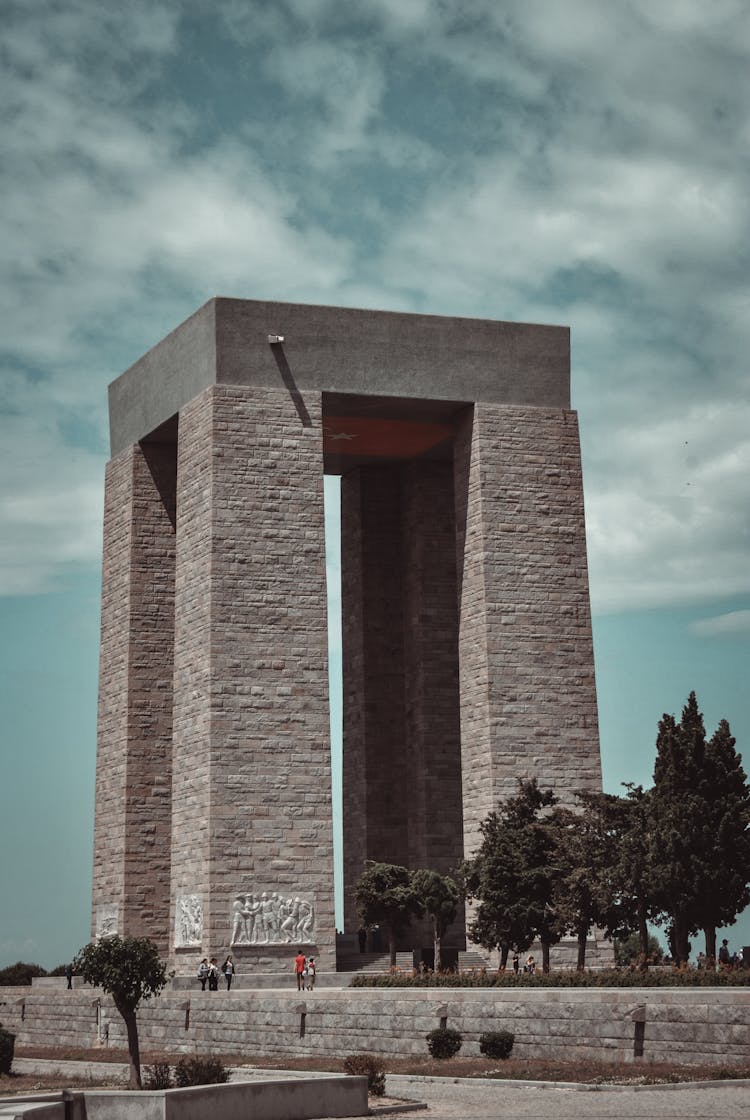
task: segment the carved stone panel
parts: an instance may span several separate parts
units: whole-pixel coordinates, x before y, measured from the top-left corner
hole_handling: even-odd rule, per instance
[[[230,944],[235,945],[308,944],[315,942],[315,916],[313,902],[298,896],[284,896],[276,892],[242,892],[235,896],[232,906]]]
[[[200,946],[202,942],[203,928],[203,919],[202,902],[200,896],[196,894],[189,894],[176,897],[175,926],[175,948]]]
[[[96,940],[112,936],[118,934],[118,905],[115,903],[107,903],[98,905],[96,915]]]

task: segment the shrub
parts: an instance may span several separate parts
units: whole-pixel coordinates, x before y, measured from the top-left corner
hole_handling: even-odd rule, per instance
[[[385,1092],[386,1082],[384,1062],[380,1058],[370,1054],[362,1053],[347,1056],[343,1063],[344,1071],[350,1075],[367,1077],[369,1094],[375,1096],[383,1096]]]
[[[441,1027],[433,1030],[426,1035],[429,1053],[435,1059],[448,1059],[457,1054],[462,1044],[462,1037],[459,1031],[446,1027]]]
[[[0,1027],[0,1075],[10,1074],[14,1056],[14,1051],[15,1035],[8,1031]]]
[[[172,1087],[172,1081],[170,1067],[168,1063],[163,1063],[155,1062],[153,1065],[144,1067],[145,1079],[145,1088],[152,1090],[168,1089]]]
[[[538,971],[534,975],[477,971],[428,975],[412,974],[361,974],[353,977],[349,986],[368,988],[483,988],[577,988],[610,987],[624,988],[645,987],[750,987],[750,969],[745,968],[720,972],[709,970],[662,968],[641,973],[612,970],[593,971],[580,973],[574,970],[560,970],[546,975]]]
[[[46,970],[38,964],[18,961],[14,964],[0,970],[0,985],[5,986],[19,986],[30,985],[33,977],[42,977],[47,975]]]
[[[506,1030],[484,1032],[480,1037],[479,1042],[480,1051],[484,1056],[494,1059],[505,1059],[510,1056],[514,1043],[515,1037],[514,1033]]]
[[[229,1079],[229,1072],[219,1058],[207,1057],[196,1057],[181,1059],[175,1067],[175,1086],[184,1087],[226,1083]]]

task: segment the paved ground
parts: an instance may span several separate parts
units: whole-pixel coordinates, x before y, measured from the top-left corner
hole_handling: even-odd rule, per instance
[[[682,1120],[750,1120],[750,1084],[728,1083],[719,1087],[653,1087],[606,1089],[587,1089],[519,1087],[497,1082],[477,1084],[460,1081],[421,1082],[415,1079],[390,1076],[388,1080],[388,1092],[424,1102],[429,1107],[423,1115],[430,1120],[557,1120],[598,1120],[603,1117],[621,1120],[651,1120],[655,1118],[678,1118]]]
[[[609,1120],[673,1120],[750,1120],[750,1082],[726,1082],[719,1086],[674,1085],[655,1087],[586,1088],[520,1086],[516,1083],[422,1078],[388,1074],[387,1087],[389,1095],[421,1103],[427,1107],[413,1115],[430,1120]],[[93,1069],[85,1063],[52,1062],[33,1059],[15,1059],[14,1068],[21,1072],[50,1072],[53,1068],[63,1073]],[[235,1077],[254,1079],[260,1072],[246,1069],[235,1071]],[[107,1063],[107,1070],[125,1076],[126,1066]],[[304,1077],[310,1074],[296,1073],[291,1076]],[[374,1100],[375,1110],[381,1111]],[[382,1112],[384,1117],[394,1113]]]

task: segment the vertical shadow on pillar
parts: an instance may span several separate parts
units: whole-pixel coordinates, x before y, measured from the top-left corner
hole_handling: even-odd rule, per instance
[[[468,494],[470,459],[470,450],[472,442],[473,416],[473,405],[463,411],[458,419],[456,444],[462,449],[469,448],[469,454],[460,453],[456,457],[454,467],[454,497],[457,601],[460,605],[463,584],[467,526]]]
[[[166,952],[169,927],[173,685],[176,486],[176,442],[144,442],[139,445],[142,458],[138,473],[139,480],[133,513],[131,566],[131,613],[129,695],[124,904],[124,929],[128,936],[148,936],[156,942],[161,952]]]
[[[281,343],[271,343],[270,347],[285,386],[288,390],[303,427],[312,427],[312,421],[302,396],[296,384]]]

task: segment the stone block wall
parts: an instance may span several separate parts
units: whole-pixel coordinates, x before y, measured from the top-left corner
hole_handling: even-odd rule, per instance
[[[102,623],[92,936],[105,929],[154,938],[161,952],[166,954],[169,911],[171,801],[172,667],[174,615],[175,466],[173,445],[140,444],[125,452],[108,465],[106,477]]]
[[[575,789],[602,789],[586,552],[580,452],[576,413],[557,409],[504,407],[477,403],[461,419],[455,445],[463,798],[465,851],[470,856],[479,842],[479,823],[498,802],[516,793],[518,778],[536,777],[543,787],[551,786],[564,803],[572,803]]]
[[[223,955],[230,947],[241,967],[264,965],[289,957],[274,900],[301,900],[314,908],[314,936],[305,939],[307,954],[316,950],[324,968],[335,968],[322,456],[319,394],[306,395],[302,415],[287,390],[220,385],[208,388],[181,411],[178,466],[174,726],[174,803],[172,845],[172,903],[176,924],[183,907],[196,899],[202,911],[201,937],[179,935],[176,960],[180,971],[191,970],[201,955]],[[262,935],[260,917],[246,917],[257,904],[269,917]]]
[[[515,1033],[514,1058],[587,1059],[636,1061],[640,1032],[644,1062],[739,1064],[750,1062],[750,991],[746,989],[632,989],[425,989],[343,989],[304,993],[239,989],[230,993],[168,992],[143,1004],[138,1014],[141,1049],[164,1049],[185,1053],[267,1056],[342,1056],[362,1050],[384,1055],[426,1055],[425,1035],[445,1016],[448,1024],[463,1034],[462,1056],[478,1056],[480,1035],[486,1030],[509,1029]],[[0,1013],[4,1026],[16,1034],[16,1047],[126,1046],[124,1025],[108,997],[93,989],[55,990],[34,988],[3,989],[0,995]]]

